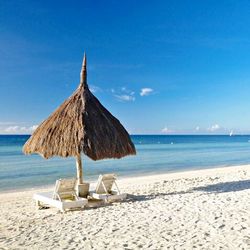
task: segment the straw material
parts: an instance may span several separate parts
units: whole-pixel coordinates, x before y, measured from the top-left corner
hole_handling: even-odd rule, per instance
[[[55,111],[51,114],[49,118],[43,121],[26,143],[23,148],[24,154],[38,153],[45,158],[49,158],[53,156],[69,157],[70,156],[78,156],[83,153],[94,160],[98,160],[106,158],[120,158],[128,155],[132,155],[136,154],[135,147],[131,140],[129,135],[122,125],[99,101],[90,91],[87,84],[86,57],[84,57],[83,67],[80,75],[81,79],[80,84],[76,91]]]

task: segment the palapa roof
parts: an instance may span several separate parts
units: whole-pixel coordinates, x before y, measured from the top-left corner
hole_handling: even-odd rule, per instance
[[[70,156],[78,156],[83,153],[94,160],[98,160],[106,158],[120,158],[129,155],[133,155],[137,153],[128,133],[122,125],[99,101],[91,92],[88,87],[87,82],[86,56],[84,56],[83,64],[80,76],[80,84],[76,91],[44,121],[40,124],[33,134],[24,145],[23,150],[25,154],[37,153],[41,155],[45,158],[49,158],[53,156],[69,157]]]

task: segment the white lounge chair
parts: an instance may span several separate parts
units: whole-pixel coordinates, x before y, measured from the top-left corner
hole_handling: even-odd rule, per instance
[[[126,199],[127,195],[126,193],[121,193],[116,182],[116,175],[114,174],[103,174],[105,175],[100,175],[97,182],[96,188],[94,191],[90,191],[89,196],[94,199],[103,200],[106,202],[120,201]],[[116,190],[112,190],[113,184],[116,188]]]
[[[77,179],[60,179],[56,181],[54,192],[46,192],[42,193],[34,194],[33,198],[35,199],[38,206],[41,207],[47,206],[51,207],[55,207],[59,209],[63,212],[66,210],[81,208],[88,204],[88,200],[84,198],[78,197],[75,190],[76,180]]]

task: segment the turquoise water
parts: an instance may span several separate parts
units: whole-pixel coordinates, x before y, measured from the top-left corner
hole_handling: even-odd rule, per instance
[[[166,135],[133,135],[132,139],[135,144],[137,151],[137,155],[128,157],[118,160],[104,160],[95,162],[83,155],[84,180],[93,180],[97,178],[100,173],[114,172],[123,177],[127,176],[146,175],[156,173],[176,172],[184,170],[210,168],[215,167],[250,164],[250,135],[234,136],[215,136]],[[22,152],[22,146],[30,136],[24,135],[0,135],[0,191],[12,190],[33,187],[50,185],[54,183],[56,179],[75,176],[76,172],[74,158],[54,158],[46,160],[38,155],[25,156]]]

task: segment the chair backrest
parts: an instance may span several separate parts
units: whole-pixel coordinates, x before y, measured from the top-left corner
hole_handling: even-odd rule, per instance
[[[115,183],[116,179],[116,175],[114,174],[103,174],[105,175],[100,175],[98,179],[95,192],[98,194],[102,194],[111,193],[113,184]]]
[[[72,197],[76,197],[75,187],[77,182],[76,178],[71,178],[73,179],[60,179],[56,181],[56,185],[55,186],[53,198],[57,199],[55,198],[61,199],[66,198],[71,196]]]

